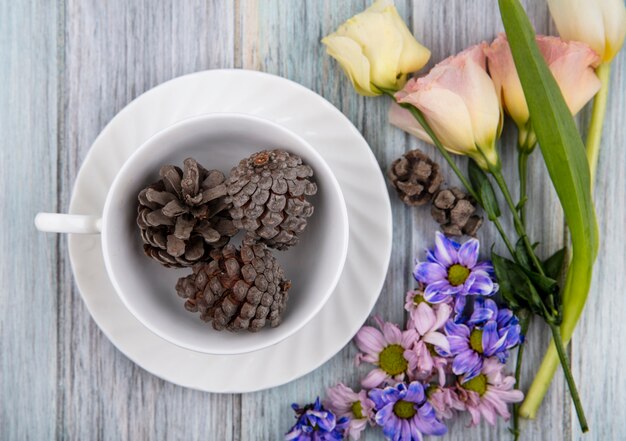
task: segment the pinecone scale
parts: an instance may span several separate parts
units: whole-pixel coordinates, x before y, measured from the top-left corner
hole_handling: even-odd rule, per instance
[[[314,210],[309,198],[317,193],[317,185],[312,181],[313,171],[310,166],[303,164],[301,157],[279,150],[266,150],[255,154],[243,160],[231,172],[226,182],[228,193],[226,201],[232,204],[230,211],[235,227],[246,231],[246,239],[248,243],[261,242],[272,248],[283,250],[295,245],[306,227],[308,218],[312,215]]]
[[[185,308],[192,312],[199,312],[202,320],[211,321],[214,329],[219,330],[227,329],[232,331],[247,330],[254,333],[268,324],[272,327],[279,326],[288,301],[288,294],[291,284],[285,277],[282,268],[264,244],[244,245],[238,250],[235,246],[228,244],[221,250],[212,250],[211,255],[212,260],[208,263],[194,266],[193,274],[179,279],[176,288],[178,295],[186,299]]]
[[[138,198],[139,202],[137,221],[143,242],[146,255],[169,267],[186,267],[207,259],[211,250],[224,246],[237,231],[227,210],[231,207],[225,200],[227,191],[224,174],[215,170],[210,171],[205,169],[193,159],[189,158],[184,161],[184,169],[170,165],[162,167],[159,174],[161,179],[140,192]]]

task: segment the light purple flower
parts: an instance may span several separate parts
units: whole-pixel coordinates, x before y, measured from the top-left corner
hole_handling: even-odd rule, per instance
[[[412,346],[416,337],[415,332],[407,331],[401,331],[399,327],[393,323],[383,322],[377,317],[373,317],[380,330],[370,326],[363,326],[356,335],[354,340],[358,348],[362,351],[356,358],[357,366],[362,362],[372,363],[378,367],[372,370],[362,379],[361,384],[364,388],[370,389],[379,386],[384,383],[398,382],[404,380],[409,364],[405,354]]]
[[[466,410],[464,402],[459,399],[458,392],[456,386],[444,387],[430,386],[427,391],[428,400],[435,410],[437,417],[441,419],[450,419],[455,415],[456,411],[462,411]]]
[[[512,376],[505,376],[502,371],[506,365],[493,358],[485,360],[481,373],[473,379],[458,386],[458,397],[464,404],[471,417],[471,426],[479,424],[482,416],[490,425],[495,425],[497,416],[503,417],[505,421],[511,417],[507,404],[521,402],[525,396],[521,391],[513,389],[516,379]]]
[[[302,407],[295,403],[291,405],[296,414],[297,422],[284,437],[285,441],[339,441],[344,439],[345,431],[348,425],[348,419],[344,417],[337,418],[333,412],[328,410],[323,407],[318,396],[315,402]]]
[[[488,262],[478,262],[479,248],[479,242],[475,239],[471,239],[461,245],[447,238],[442,233],[436,232],[435,249],[427,251],[427,260],[423,262],[418,262],[414,271],[414,276],[416,280],[426,285],[424,296],[429,303],[438,303],[449,301],[450,296],[458,295],[462,296],[473,295],[479,295],[488,296],[493,294],[498,290],[498,285],[494,283],[490,275],[493,271],[492,265]]]
[[[347,432],[351,439],[356,440],[360,439],[361,432],[367,427],[368,423],[374,424],[374,403],[367,397],[367,393],[364,389],[357,393],[350,388],[341,383],[333,387],[327,390],[327,398],[324,402],[324,406],[333,412],[339,417],[346,417],[349,421]]]
[[[505,362],[508,356],[508,350],[521,342],[520,327],[518,320],[511,311],[505,308],[499,309],[493,300],[489,299],[477,298],[474,304],[474,310],[467,323],[456,323],[452,320],[448,321],[444,327],[450,346],[450,352],[454,359],[452,363],[452,371],[457,375],[464,375],[464,381],[468,381],[479,375],[483,365],[483,361],[490,357],[497,357],[500,362]]]
[[[402,383],[382,389],[374,389],[369,392],[369,396],[374,403],[376,412],[375,421],[381,427],[386,438],[393,441],[422,441],[422,435],[442,435],[447,432],[446,426],[438,419],[432,406],[427,402],[423,385],[416,380],[408,384]]]
[[[412,312],[407,324],[407,329],[416,333],[413,345],[405,356],[409,362],[409,370],[413,378],[427,381],[435,368],[439,375],[440,384],[445,384],[445,368],[447,361],[444,355],[449,355],[450,347],[447,337],[440,331],[449,318],[452,311],[451,307],[447,304],[431,305],[423,301]]]

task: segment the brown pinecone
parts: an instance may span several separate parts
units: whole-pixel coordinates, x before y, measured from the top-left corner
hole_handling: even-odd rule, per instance
[[[139,203],[137,221],[144,244],[144,253],[167,267],[186,267],[208,259],[211,249],[224,246],[237,231],[233,224],[228,211],[230,205],[224,200],[227,192],[224,174],[215,170],[208,171],[193,159],[189,158],[184,160],[184,170],[172,165],[163,166],[159,172],[161,179],[140,192],[138,196]]]
[[[459,236],[464,235],[474,236],[482,224],[484,218],[474,214],[476,210],[476,203],[473,198],[462,191],[458,188],[455,187],[447,189],[443,189],[437,192],[432,201],[431,212],[432,216],[441,226],[442,232],[448,236]]]
[[[212,321],[213,329],[220,330],[227,329],[232,331],[245,330],[255,332],[263,328],[268,321],[271,327],[277,327],[281,322],[288,299],[288,291],[292,284],[285,278],[282,268],[265,245],[260,243],[252,245],[243,244],[240,250],[230,243],[221,249],[211,251],[211,259],[210,263],[194,265],[193,274],[179,279],[176,285],[178,295],[186,299],[185,308],[192,312],[200,312],[202,321]]]
[[[247,243],[262,242],[270,247],[283,250],[298,243],[300,233],[306,228],[307,220],[313,213],[313,206],[307,198],[316,194],[318,186],[312,181],[313,171],[310,166],[304,164],[299,156],[280,150],[266,150],[254,154],[240,162],[238,166],[232,169],[226,182],[228,189],[227,201],[233,205],[230,211],[234,224],[237,228],[247,230],[246,239]]]
[[[433,195],[439,188],[443,180],[440,170],[439,165],[433,162],[428,156],[418,149],[406,153],[402,156],[393,162],[388,172],[388,177],[396,190],[399,197],[406,204],[412,206],[417,206],[425,204],[430,201]]]

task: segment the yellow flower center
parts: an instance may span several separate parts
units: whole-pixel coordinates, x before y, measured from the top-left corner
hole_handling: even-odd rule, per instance
[[[475,351],[479,353],[483,353],[483,348],[482,341],[483,331],[481,330],[475,329],[471,332],[470,337],[470,347]]]
[[[425,302],[427,303],[422,294],[420,292],[413,297],[413,302],[416,307],[420,304]]]
[[[458,264],[453,264],[448,270],[448,280],[451,285],[456,286],[460,285],[464,283],[468,277],[470,273],[469,269],[463,266]]]
[[[351,405],[351,410],[354,415],[355,419],[360,419],[364,418],[363,412],[362,405],[360,401],[356,401]]]
[[[404,348],[397,344],[393,344],[384,348],[379,355],[379,362],[380,366],[388,375],[393,376],[400,374],[406,371],[408,364],[407,360],[404,357]]]
[[[398,400],[394,405],[393,409],[394,413],[398,418],[405,419],[409,419],[413,417],[417,412],[414,403],[408,401],[402,400]]]
[[[481,396],[487,391],[487,379],[485,375],[481,374],[476,377],[463,384],[462,387],[466,389],[466,390],[470,390],[476,392]]]

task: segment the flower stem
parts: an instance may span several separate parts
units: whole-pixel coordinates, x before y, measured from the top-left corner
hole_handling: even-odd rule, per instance
[[[436,147],[455,173],[467,191],[476,201],[480,201],[480,199],[465,176],[463,174],[427,122],[420,110],[413,106],[408,104],[399,104],[409,111],[430,137]],[[515,259],[515,251],[513,246],[506,234],[498,218],[492,220],[495,226],[502,238],[511,256]],[[385,94],[389,96],[395,101],[394,91],[381,89]]]
[[[593,190],[595,179],[595,175],[598,161],[603,124],[605,116],[608,98],[610,74],[610,63],[603,63],[596,69],[596,73],[601,82],[601,87],[594,99],[593,109],[586,142],[587,156],[590,168],[591,185]]]
[[[515,372],[515,386],[519,391],[520,387],[521,368],[524,350],[526,343],[526,337],[523,343],[518,347]],[[527,310],[521,310],[518,314],[520,318],[521,334],[525,337],[527,336],[527,332],[533,315]],[[517,441],[520,435],[518,410],[520,405],[516,402],[513,406],[513,426],[511,430],[514,436],[514,440]]]
[[[468,192],[475,200],[479,200],[479,199],[466,177],[462,173],[450,155],[441,143],[426,121],[420,110],[410,105],[406,107],[426,132],[431,138],[436,147],[453,170]]]
[[[505,244],[511,256],[516,261],[516,257],[514,248],[508,237],[506,235],[501,223],[498,218],[491,219],[494,224]]]
[[[591,281],[591,270],[582,264],[580,268],[569,267],[567,280],[563,289],[563,321],[561,325],[561,332],[563,345],[568,343],[584,306]],[[588,162],[590,167],[591,183],[592,190],[594,185],[600,146],[602,131],[609,91],[610,63],[604,63],[599,66],[596,73],[601,82],[601,88],[595,96],[586,144]],[[522,417],[529,418],[534,418],[549,387],[558,366],[558,355],[554,340],[549,346],[519,412]]]
[[[522,240],[528,255],[536,269],[541,275],[545,275],[543,268],[537,257],[526,233],[525,228],[519,215],[517,209],[505,180],[500,169],[496,167],[489,166],[489,169],[502,193],[512,214],[516,231],[518,235]]]
[[[520,190],[519,201],[517,207],[521,221],[524,226],[526,225],[525,218],[525,208],[527,197],[527,167],[529,155],[528,153],[520,149],[518,156],[518,168],[520,183]]]
[[[555,341],[556,348],[564,373],[577,415],[582,432],[585,433],[589,430],[585,415],[576,385],[571,371],[569,362],[562,339],[561,334],[560,327],[553,323],[548,323],[552,332],[554,343]]]

